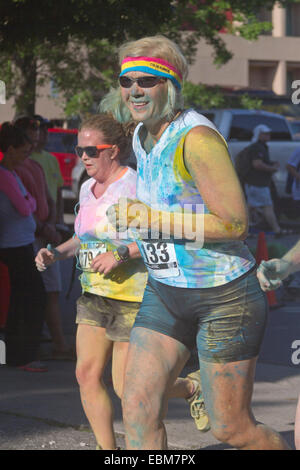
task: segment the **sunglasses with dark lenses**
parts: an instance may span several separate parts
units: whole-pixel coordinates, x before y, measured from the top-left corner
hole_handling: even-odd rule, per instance
[[[153,76],[143,76],[136,79],[132,79],[128,77],[124,76],[120,76],[122,77],[119,77],[119,82],[122,88],[129,88],[136,82],[140,88],[151,88],[155,86],[160,82],[162,81],[166,81],[166,78],[159,77]]]
[[[110,145],[103,144],[103,145],[90,146],[84,147],[77,146],[75,147],[75,151],[76,155],[80,158],[82,158],[84,152],[90,158],[97,158],[100,150],[112,148],[114,146]]]

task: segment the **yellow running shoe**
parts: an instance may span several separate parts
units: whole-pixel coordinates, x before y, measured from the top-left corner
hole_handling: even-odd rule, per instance
[[[202,432],[206,432],[210,430],[209,417],[205,407],[204,399],[202,393],[201,381],[200,374],[200,370],[198,370],[189,374],[188,374],[186,378],[191,379],[194,384],[196,388],[192,396],[186,399],[190,406],[190,411],[191,415],[195,422],[197,429]]]

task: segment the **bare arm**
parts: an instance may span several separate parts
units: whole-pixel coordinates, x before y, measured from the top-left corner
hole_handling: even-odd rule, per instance
[[[187,136],[185,144],[185,164],[210,212],[204,215],[204,241],[218,241],[240,239],[244,239],[247,235],[248,224],[247,209],[242,189],[228,153],[226,145],[220,136],[213,130],[207,127],[200,126],[191,130]]]
[[[56,213],[56,222],[59,223],[63,224],[64,222],[64,202],[62,194],[62,187],[61,187],[57,189],[57,194]]]
[[[226,144],[215,131],[205,126],[200,126],[191,130],[186,138],[184,150],[185,165],[198,189],[210,213],[205,215],[191,212],[188,216],[182,212],[166,212],[153,209],[137,200],[127,200],[127,202],[119,200],[119,204],[113,206],[106,212],[112,223],[117,222],[117,230],[122,231],[131,226],[136,226],[143,228],[156,227],[163,235],[167,229],[167,234],[177,236],[183,234],[182,239],[197,240],[199,228],[204,226],[204,242],[219,242],[231,240],[241,240],[247,237],[248,223],[247,207],[242,189],[228,153]]]
[[[255,169],[272,173],[276,172],[278,170],[278,166],[277,164],[273,165],[264,163],[262,160],[258,159],[252,161],[252,164]]]
[[[38,269],[41,271],[45,270],[48,266],[52,264],[56,261],[66,259],[75,256],[80,246],[80,241],[76,235],[62,244],[56,247],[54,252],[45,248],[40,249],[35,259],[36,264]]]
[[[290,273],[296,272],[296,271],[300,270],[300,239],[283,257],[282,259],[290,264]]]
[[[287,164],[286,167],[288,171],[295,179],[300,180],[300,174],[295,167],[289,164]]]

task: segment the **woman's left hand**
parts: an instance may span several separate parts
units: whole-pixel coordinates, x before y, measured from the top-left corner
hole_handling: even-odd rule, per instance
[[[287,261],[283,259],[272,259],[268,261],[262,261],[257,271],[257,276],[262,290],[267,292],[279,288],[282,284],[282,280],[289,276],[291,269],[291,264]]]
[[[119,265],[118,261],[115,258],[112,252],[113,251],[108,251],[108,252],[100,254],[94,258],[94,259],[91,264],[91,268],[96,272],[106,275],[108,274]]]
[[[151,222],[158,217],[158,212],[152,209],[147,205],[136,199],[135,200],[124,197],[120,198],[119,199],[118,203],[113,205],[109,207],[106,214],[110,222],[113,226],[117,232],[121,232],[125,231],[129,228],[134,228],[143,229],[147,230],[150,226]]]

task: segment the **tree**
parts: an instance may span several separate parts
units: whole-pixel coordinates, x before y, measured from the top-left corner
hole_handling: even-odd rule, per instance
[[[235,108],[256,109],[260,109],[262,106],[262,100],[250,96],[246,93],[234,96],[228,96],[220,87],[214,86],[207,86],[203,84],[194,84],[186,81],[183,88],[184,102],[187,107],[191,106],[203,109],[220,108]]]
[[[37,87],[52,78],[57,88],[66,100],[66,112],[70,114],[88,108],[105,93],[116,77],[116,47],[126,39],[136,38],[161,32],[179,43],[188,59],[192,62],[198,40],[203,37],[215,50],[215,62],[220,65],[230,59],[231,55],[218,33],[225,29],[233,34],[239,34],[247,39],[256,39],[260,32],[271,26],[266,23],[259,23],[256,18],[256,13],[261,7],[272,8],[276,0],[249,0],[245,3],[238,0],[154,0],[142,4],[136,0],[44,0],[3,0],[0,4],[0,77],[6,84],[8,97],[15,96],[16,112],[33,114]],[[282,5],[300,2],[300,0],[281,0]],[[232,23],[232,17],[237,21]]]
[[[169,1],[152,0],[143,4],[142,11],[136,1],[128,0],[61,0],[3,0],[0,4],[0,62],[1,78],[6,84],[8,97],[15,96],[16,113],[34,113],[37,85],[41,85],[51,77],[55,79],[56,85],[67,97],[84,91],[87,85],[85,72],[82,68],[81,60],[87,63],[86,51],[94,63],[96,48],[99,57],[103,58],[102,47],[112,53],[112,45],[123,42],[125,38],[133,37],[138,30],[141,35],[156,33],[158,23],[164,24],[173,11]],[[103,77],[110,75],[105,72],[105,66],[112,60],[108,57],[99,69]],[[92,73],[92,84],[95,77]]]

